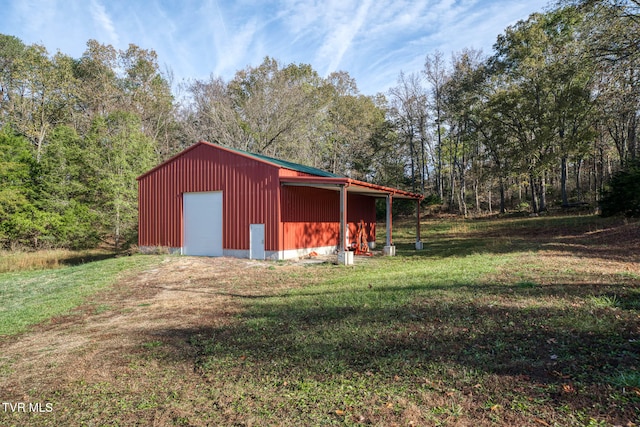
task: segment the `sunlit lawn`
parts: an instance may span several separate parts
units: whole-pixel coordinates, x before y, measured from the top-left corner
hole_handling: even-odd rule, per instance
[[[124,425],[135,420],[147,425],[167,413],[160,425],[486,425],[579,426],[640,425],[640,274],[637,255],[625,248],[638,245],[638,223],[587,217],[467,221],[455,220],[426,220],[423,226],[424,251],[414,252],[412,222],[395,224],[398,257],[359,258],[354,267],[323,265],[302,266],[288,277],[290,290],[243,300],[241,314],[225,325],[205,323],[195,330],[175,331],[185,337],[179,350],[159,338],[129,357],[131,372],[127,378],[97,383],[77,382],[63,391],[44,390],[38,397],[67,409],[60,420],[79,424]],[[57,421],[43,416],[34,420]]]
[[[598,249],[606,257],[608,244],[597,240],[595,235],[616,225],[593,217],[426,223],[425,251],[412,251],[412,225],[407,222],[398,234],[399,257],[363,260],[353,269],[327,267],[309,270],[308,275],[329,277],[319,283],[253,303],[233,328],[203,328],[190,341],[198,350],[198,366],[203,376],[219,386],[210,397],[217,401],[234,402],[236,413],[260,414],[262,422],[309,425],[337,423],[391,425],[494,425],[601,425],[639,423],[640,403],[640,276],[637,268],[630,272],[618,258],[599,258]]]

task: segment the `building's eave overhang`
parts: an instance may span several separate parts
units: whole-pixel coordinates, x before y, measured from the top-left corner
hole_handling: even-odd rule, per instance
[[[362,194],[374,197],[382,198],[390,195],[395,198],[421,200],[425,197],[419,194],[413,193],[398,189],[378,185],[356,180],[349,178],[342,178],[298,176],[296,177],[280,177],[280,181],[281,185],[290,186],[301,186],[334,190],[338,191],[341,187],[345,187],[348,193]]]

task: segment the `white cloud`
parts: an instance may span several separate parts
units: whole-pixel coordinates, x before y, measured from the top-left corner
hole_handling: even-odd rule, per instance
[[[55,19],[56,9],[56,2],[54,1],[44,3],[32,0],[28,0],[23,2],[19,2],[16,6],[16,11],[20,16],[21,24],[26,26],[28,31],[37,32],[48,23],[51,19]]]
[[[499,33],[503,32],[506,26],[520,19],[526,19],[528,14],[542,8],[544,0],[527,1],[519,0],[440,0],[434,1],[402,0],[393,2],[377,2],[370,12],[367,27],[360,32],[362,38],[354,43],[353,52],[359,56],[350,62],[350,73],[356,77],[362,91],[369,94],[395,85],[399,72],[411,73],[422,69],[426,55],[438,50],[442,51],[446,57],[465,48],[475,48],[482,49],[486,55],[491,53],[491,47]]]
[[[91,0],[90,11],[93,19],[100,28],[105,31],[111,43],[115,45],[119,45],[120,39],[113,23],[103,4],[100,3],[99,0]]]
[[[369,11],[375,6],[372,0],[359,1],[355,0],[332,0],[328,1],[308,0],[281,0],[278,5],[280,11],[275,15],[281,26],[287,43],[293,51],[295,57],[303,57],[302,62],[311,62],[315,69],[326,74],[338,69],[356,41],[362,36],[361,32],[367,30]]]
[[[129,42],[157,52],[160,66],[173,69],[177,81],[192,78],[202,79],[214,74],[229,80],[239,70],[249,66],[258,66],[266,54],[284,63],[307,63],[323,75],[338,70],[346,71],[354,78],[363,93],[373,94],[394,85],[400,72],[410,73],[421,70],[426,55],[438,49],[448,55],[465,47],[483,48],[488,55],[495,39],[507,26],[527,17],[529,13],[541,10],[548,0],[267,0],[260,2],[249,0],[184,0],[180,2],[153,0],[142,2],[127,0],[0,0],[5,7],[6,19],[0,21],[0,33],[15,35],[27,43],[43,43],[51,53],[57,50],[78,58],[91,38],[124,50]]]
[[[244,60],[248,63],[252,63],[262,58],[254,58],[251,60],[249,55],[254,39],[258,27],[256,19],[253,18],[240,27],[233,29],[234,37],[224,37],[216,39],[216,65],[214,73],[220,75],[229,74],[241,68],[245,65],[240,65]]]
[[[293,37],[292,41],[294,42],[301,38],[306,36],[311,33],[324,31],[322,25],[317,25],[322,22],[324,16],[327,12],[329,5],[325,5],[324,2],[317,2],[314,0],[282,0],[278,6],[279,10],[278,16],[287,30],[291,33]]]
[[[1,6],[3,17],[0,21],[0,33],[12,35],[23,33],[29,37],[18,37],[27,43],[41,43],[47,45],[47,36],[51,35],[47,29],[51,22],[56,22],[57,18],[56,13],[57,9],[57,5],[55,1],[42,3],[36,0],[25,0],[17,2],[10,2]]]
[[[333,19],[332,26],[328,28],[326,37],[318,52],[317,57],[320,61],[326,63],[326,74],[336,71],[341,63],[346,52],[350,49],[355,37],[365,24],[368,12],[371,5],[371,0],[365,0],[354,12],[353,8],[344,11]]]

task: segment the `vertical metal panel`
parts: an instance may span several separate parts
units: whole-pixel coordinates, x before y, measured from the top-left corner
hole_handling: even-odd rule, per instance
[[[286,186],[281,189],[281,207],[283,250],[339,245],[340,232],[339,220],[340,216],[340,191],[331,190],[308,187]],[[375,209],[375,198],[356,194],[347,194],[347,219],[349,231],[349,236],[356,236],[359,221],[364,219],[369,241],[375,241],[375,228],[376,224]]]
[[[200,143],[153,170],[139,179],[139,245],[144,246],[158,246],[181,247],[183,243],[182,195],[188,192],[223,191],[223,248],[239,250],[249,249],[249,223],[265,223],[265,250],[277,250],[278,216],[278,168],[206,143]]]
[[[350,194],[348,201],[348,215],[347,220],[349,224],[349,236],[356,236],[359,222],[364,220],[368,241],[375,241],[376,237],[376,206],[374,197],[356,194]]]

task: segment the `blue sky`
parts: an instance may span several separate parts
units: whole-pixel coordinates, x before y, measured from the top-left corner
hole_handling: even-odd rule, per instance
[[[27,44],[43,44],[51,54],[60,51],[75,58],[82,56],[89,38],[125,50],[130,43],[156,51],[162,69],[172,69],[176,82],[186,79],[207,79],[211,74],[230,80],[239,69],[259,65],[267,54],[283,63],[308,63],[323,77],[336,70],[346,70],[356,81],[361,92],[369,96],[395,85],[400,72],[410,73],[422,70],[426,55],[440,49],[447,58],[466,47],[480,49],[488,55],[497,36],[508,26],[528,17],[530,13],[543,11],[549,0],[261,0],[182,0],[0,0],[0,33],[16,36]]]

